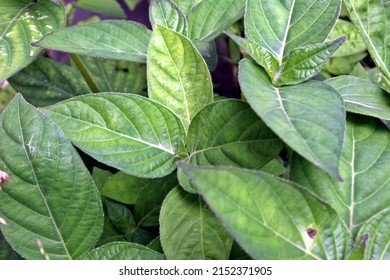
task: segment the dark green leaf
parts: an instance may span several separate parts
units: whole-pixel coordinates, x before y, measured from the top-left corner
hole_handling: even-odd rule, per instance
[[[126,233],[130,231],[136,227],[136,223],[133,215],[129,209],[125,206],[121,204],[108,200],[106,200],[105,203],[107,210],[108,215],[113,225],[122,233]]]

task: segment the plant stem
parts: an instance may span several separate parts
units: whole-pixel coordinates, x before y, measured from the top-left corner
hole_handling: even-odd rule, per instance
[[[94,81],[93,80],[90,74],[82,61],[77,54],[70,54],[70,56],[72,60],[73,61],[83,77],[91,90],[94,93],[99,93],[100,91],[98,87]]]

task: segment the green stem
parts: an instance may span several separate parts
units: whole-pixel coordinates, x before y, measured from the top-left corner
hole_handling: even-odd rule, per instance
[[[101,92],[96,84],[93,80],[90,74],[82,61],[77,54],[70,54],[70,56],[72,60],[73,61],[83,77],[91,90],[93,93],[97,93]]]

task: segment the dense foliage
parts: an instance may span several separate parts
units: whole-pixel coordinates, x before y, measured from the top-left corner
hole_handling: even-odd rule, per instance
[[[390,46],[389,42],[390,2],[383,0],[297,0],[293,1],[245,0],[199,0],[105,1],[1,0],[0,5],[0,111],[0,258],[51,259],[319,259],[390,259]],[[150,23],[145,25],[131,20],[132,11],[143,6],[147,6]],[[85,21],[76,20],[80,8],[96,14]],[[62,59],[67,52],[71,60]]]

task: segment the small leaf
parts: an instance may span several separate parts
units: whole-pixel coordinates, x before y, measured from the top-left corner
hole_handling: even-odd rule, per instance
[[[118,60],[104,59],[85,56],[80,58],[95,82],[100,91],[105,92],[119,92],[139,94],[146,88],[146,68],[145,64],[138,63]]]
[[[135,204],[134,211],[134,215],[139,226],[147,227],[159,225],[159,218],[161,206],[164,200],[167,195],[174,187],[178,186],[177,177],[175,173],[163,178],[153,180],[146,184],[137,197]]]
[[[339,93],[331,87],[323,83],[315,81],[311,81],[300,85],[279,88],[272,86],[269,78],[263,70],[248,60],[244,60],[240,63],[239,74],[239,80],[244,94],[248,102],[255,111],[272,130],[287,144],[293,149],[317,166],[318,166],[339,180],[341,179],[339,173],[339,164],[343,142],[345,125],[345,111],[343,101]]]
[[[180,34],[161,26],[157,25],[154,30],[148,53],[148,65],[147,69],[148,91],[150,99],[159,102],[174,112],[180,118],[186,129],[195,115],[205,106],[213,101],[213,88],[209,71],[203,58],[189,40]]]
[[[160,219],[160,232],[161,244],[168,259],[185,260],[189,260],[212,259],[217,260],[228,259],[232,243],[232,239],[223,226],[209,209],[204,204],[200,196],[188,193],[177,187],[172,190],[165,199],[161,210]]]
[[[284,58],[294,49],[311,44],[324,41],[333,27],[339,15],[341,4],[341,0],[321,0],[323,1],[311,0],[279,1],[248,0],[247,5],[245,19],[245,29],[247,37],[253,42],[269,50],[282,65]]]
[[[364,41],[371,56],[378,67],[387,79],[390,79],[390,57],[388,53],[390,49],[390,44],[388,39],[389,35],[389,29],[387,24],[390,20],[390,5],[388,1],[380,0],[382,1],[372,0],[344,0],[344,3],[348,11],[349,17],[362,36]]]
[[[137,177],[126,174],[122,172],[118,172],[110,177],[106,182],[101,190],[101,194],[111,199],[122,203],[131,205],[135,203],[139,195],[143,189],[151,180]]]
[[[203,0],[194,7],[193,7],[188,15],[189,37],[192,40],[196,39],[201,41],[208,42],[213,40],[217,37],[225,30],[238,20],[243,17],[245,9],[245,0]]]
[[[34,45],[39,47],[77,54],[97,57],[131,61],[136,62],[146,62],[146,55],[151,33],[145,26],[131,21],[107,20],[103,21],[90,23],[80,26],[76,26],[60,29],[45,36]]]
[[[114,93],[104,93],[106,94],[80,96],[57,104],[46,109],[51,119],[62,129],[72,142],[82,150],[99,161],[121,170],[130,175],[149,178],[166,176],[175,170],[180,146],[184,137],[184,130],[180,120],[173,115],[169,110],[157,103],[138,95]]]
[[[199,191],[207,203],[229,230],[235,239],[240,245],[254,259],[343,259],[350,247],[351,237],[349,232],[334,210],[310,194],[306,192],[299,186],[274,176],[258,171],[254,171],[224,167],[195,167],[185,164],[180,164],[179,166]],[[309,236],[308,229],[316,230],[316,237]]]
[[[377,119],[356,115],[352,115],[348,118],[345,141],[342,153],[342,159],[340,162],[340,172],[345,182],[339,182],[335,180],[321,170],[296,155],[293,158],[291,166],[291,179],[300,184],[329,204],[336,210],[352,232],[356,234],[359,229],[372,217],[390,206],[390,171],[389,167],[390,157],[390,135],[387,128]]]
[[[367,55],[366,51],[361,53],[355,54],[349,56],[337,57],[331,57],[327,64],[324,66],[323,70],[333,75],[346,75],[352,72],[353,69],[359,61],[362,61]]]
[[[149,15],[150,21],[152,25],[158,24],[165,27],[173,30],[186,36],[187,36],[187,19],[184,13],[170,0],[152,0],[149,9]]]
[[[386,120],[390,120],[390,95],[378,86],[367,80],[351,76],[340,76],[326,81],[326,83],[335,88],[341,95],[344,99],[347,111],[379,118]]]
[[[367,222],[363,226],[360,230],[356,238],[356,243],[354,248],[349,255],[349,259],[381,260],[390,260],[390,209],[388,209],[374,216]]]
[[[126,18],[126,16],[123,10],[119,4],[116,0],[103,0],[97,1],[83,0],[79,0],[76,2],[76,6],[85,10],[91,11],[95,13],[111,17],[120,18]]]
[[[366,46],[363,39],[355,27],[351,22],[339,19],[338,19],[334,27],[328,37],[329,40],[333,40],[342,36],[346,36],[347,38],[346,42],[332,55],[335,57],[339,57],[348,56],[366,51]]]
[[[323,43],[307,45],[306,46],[291,50],[290,54],[286,60],[285,64],[280,67],[273,77],[273,83],[278,86],[283,85],[297,84],[305,81],[311,78],[320,72],[321,68],[324,66],[331,56],[339,47],[344,42],[347,37],[341,37],[333,41]]]
[[[38,57],[41,51],[40,49],[29,45],[38,40],[44,35],[64,25],[65,23],[64,5],[55,5],[48,0],[34,1],[24,1],[2,0],[0,4],[0,12],[1,10],[0,20],[0,83],[12,75],[28,65]]]
[[[108,179],[112,176],[112,173],[109,171],[105,170],[95,167],[93,167],[92,176],[96,185],[100,191]]]
[[[41,242],[47,254],[50,259],[77,259],[84,255],[97,241],[101,233],[103,222],[103,213],[99,195],[93,180],[76,151],[68,140],[58,128],[45,116],[23,100],[21,95],[17,95],[0,116],[0,170],[6,171],[11,177],[11,182],[2,185],[3,191],[0,192],[0,216],[7,222],[8,226],[1,226],[1,230],[14,250],[27,259],[44,259],[39,250],[37,239]]]
[[[106,244],[90,252],[85,258],[87,260],[163,260],[165,259],[164,255],[156,252],[148,248],[141,245],[127,242],[111,242],[113,243]]]
[[[189,156],[185,161],[194,165],[201,166],[213,165],[242,167],[252,169],[259,169],[274,158],[279,153],[282,148],[283,143],[263,122],[250,107],[247,103],[236,100],[222,100],[211,104],[207,106],[195,116],[190,126],[186,140],[186,144]],[[184,176],[179,171],[179,179],[180,183],[187,191],[194,192],[194,190]]]
[[[136,227],[136,223],[133,215],[129,209],[125,206],[121,204],[108,200],[107,201],[106,199],[105,204],[107,208],[107,212],[110,219],[114,226],[122,233],[126,233],[130,231]]]
[[[27,101],[36,106],[48,106],[75,96],[90,93],[91,91],[76,68],[71,67],[65,64],[59,63],[47,58],[40,58],[26,68],[14,75],[8,80],[14,89],[22,94]]]

